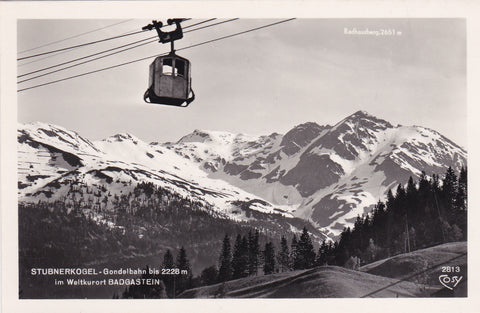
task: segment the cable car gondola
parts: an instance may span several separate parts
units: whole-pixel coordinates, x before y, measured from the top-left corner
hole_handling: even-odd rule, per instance
[[[144,95],[144,102],[183,107],[187,107],[195,98],[194,92],[191,87],[191,77],[190,72],[191,66],[189,60],[175,54],[174,45],[174,41],[183,37],[183,34],[180,23],[183,19],[168,19],[168,25],[176,23],[176,29],[171,32],[164,32],[159,28],[163,27],[161,22],[154,21],[150,24],[142,28],[145,29],[156,28],[161,43],[171,42],[171,49],[170,54],[158,57],[150,64],[149,73],[149,86]]]

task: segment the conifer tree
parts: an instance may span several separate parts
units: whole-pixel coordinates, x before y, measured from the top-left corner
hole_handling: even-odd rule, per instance
[[[264,274],[266,275],[274,273],[275,269],[275,256],[274,247],[272,242],[269,242],[265,244],[264,257],[263,255],[264,261]]]
[[[246,238],[238,234],[236,238],[234,248],[232,262],[232,278],[235,279],[248,276],[248,242]]]
[[[397,187],[394,204],[393,211],[394,212],[396,217],[398,218],[404,215],[406,208],[406,192],[402,184],[399,184]]]
[[[192,277],[193,279],[191,267],[187,257],[186,250],[182,247],[181,247],[178,254],[177,253],[176,268],[180,269],[180,274],[176,280],[175,291],[177,295],[187,289],[192,288]],[[184,274],[184,271],[187,271],[186,274]]]
[[[415,218],[418,214],[418,209],[417,211],[418,205],[418,191],[416,187],[416,185],[412,177],[410,176],[407,184],[406,193],[406,213],[408,217],[410,220]]]
[[[462,167],[459,176],[458,183],[458,187],[456,201],[456,207],[461,211],[465,211],[467,206],[467,193],[468,195],[467,185],[468,181],[467,180],[467,171],[466,167]]]
[[[291,269],[290,265],[291,265],[289,254],[289,250],[288,245],[286,238],[282,234],[280,246],[280,250],[278,256],[278,262],[280,269],[281,273],[287,271]]]
[[[168,297],[172,298],[175,296],[174,287],[174,279],[172,275],[162,275],[162,279],[165,285],[166,292],[168,296]],[[164,269],[173,269],[174,267],[174,258],[172,254],[168,248],[164,255],[162,267]]]
[[[327,251],[328,247],[325,240],[324,239],[321,245],[318,250],[317,258],[315,263],[316,263],[317,266],[321,266],[327,264]]]
[[[219,265],[220,263],[218,278],[219,282],[224,282],[230,280],[232,276],[231,254],[231,250],[230,239],[228,235],[229,234],[226,234],[223,241],[221,253],[219,260]]]
[[[163,268],[168,269],[170,269],[174,267],[174,259],[172,254],[169,249],[168,249],[164,255],[163,262]]]
[[[445,205],[446,205],[445,209],[449,212],[450,212],[454,205],[458,186],[457,183],[457,178],[455,174],[455,173],[451,167],[449,167],[446,172],[445,177],[443,180],[442,189],[442,199]]]
[[[462,167],[459,176],[458,181],[457,192],[455,200],[454,209],[454,222],[462,233],[462,239],[467,239],[467,179],[467,171],[466,167]]]
[[[429,180],[428,179],[426,174],[425,171],[422,171],[419,181],[418,186],[418,191],[419,207],[422,211],[422,215],[431,214],[432,214],[433,210],[433,205],[434,205],[432,197],[431,185]]]
[[[291,269],[297,269],[296,263],[295,263],[297,259],[297,251],[298,243],[296,235],[294,234],[292,238],[291,244],[290,259],[291,265]]]
[[[260,250],[259,243],[259,232],[260,231],[256,230],[254,236],[251,231],[249,231],[248,238],[248,274],[251,275],[257,275],[258,268],[259,262],[259,252],[260,254],[259,248]]]
[[[296,260],[294,261],[295,269],[305,269],[313,267],[315,263],[315,254],[312,242],[306,227],[304,227],[301,235],[297,245]]]

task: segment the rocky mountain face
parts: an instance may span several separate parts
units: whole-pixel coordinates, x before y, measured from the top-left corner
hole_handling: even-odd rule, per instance
[[[296,217],[312,221],[318,229],[332,236],[338,235],[345,225],[352,225],[357,215],[366,212],[379,200],[383,200],[388,190],[406,182],[410,176],[418,178],[422,171],[430,174],[443,174],[449,166],[457,170],[466,163],[466,151],[437,132],[420,126],[395,126],[360,110],[332,126],[323,126],[310,122],[296,126],[284,135],[274,133],[263,136],[251,136],[225,132],[196,130],[174,143],[146,143],[130,134],[119,134],[98,142],[91,142],[75,133],[56,126],[39,123],[18,126],[19,197],[21,201],[52,201],[70,196],[76,185],[82,184],[108,197],[130,192],[132,182],[151,182],[189,198],[209,204],[215,212],[229,218],[245,221],[250,218],[238,208],[238,201],[249,204],[251,209],[266,214],[279,214],[287,218]],[[88,202],[103,202],[77,194],[71,201]],[[106,209],[115,210],[114,201],[105,201]]]
[[[371,209],[374,204],[380,200],[384,200],[388,189],[395,188],[399,184],[405,184],[410,176],[417,179],[423,170],[429,175],[436,174],[443,175],[449,166],[458,171],[461,166],[466,164],[466,151],[434,130],[416,126],[394,126],[363,111],[359,111],[342,120],[333,126],[323,126],[310,122],[296,126],[283,136],[275,133],[268,136],[253,137],[196,130],[175,143],[164,144],[163,146],[196,163],[213,178],[221,179],[252,193],[278,206],[286,207],[296,216],[314,221],[318,227],[336,235],[347,225],[352,225],[357,216]]]

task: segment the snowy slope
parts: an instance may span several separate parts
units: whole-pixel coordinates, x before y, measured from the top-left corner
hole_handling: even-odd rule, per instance
[[[184,137],[176,143],[168,143],[163,146],[196,163],[213,178],[221,179],[263,198],[277,205],[295,209],[293,215],[312,220],[321,228],[337,236],[345,225],[352,225],[356,216],[370,210],[375,203],[384,199],[388,189],[400,184],[405,184],[410,176],[418,178],[423,170],[429,175],[436,174],[443,175],[450,165],[457,170],[466,163],[466,151],[437,132],[418,126],[395,126],[364,111],[358,111],[340,121],[333,126],[322,126],[311,122],[298,125],[283,136],[275,133],[268,136],[252,137],[208,131],[196,131]]]
[[[139,182],[151,182],[188,198],[208,203],[215,212],[229,218],[244,220],[248,218],[238,212],[233,203],[238,200],[254,203],[251,208],[266,213],[278,213],[310,220],[326,233],[337,236],[345,226],[352,225],[357,215],[369,211],[376,202],[384,199],[388,190],[406,182],[410,176],[418,178],[423,170],[429,175],[436,174],[443,175],[449,166],[458,171],[466,162],[466,151],[434,130],[418,126],[395,126],[364,111],[358,111],[331,126],[323,126],[310,122],[296,126],[284,135],[276,133],[263,136],[253,136],[218,131],[196,130],[174,143],[146,143],[130,134],[118,134],[101,141],[92,142],[73,132],[57,126],[41,123],[19,125],[18,136],[19,196],[22,201],[66,199],[82,192],[73,187],[77,184],[91,187],[93,194],[103,193],[112,198],[132,191],[132,186]],[[78,200],[103,205],[99,197],[77,195]],[[107,209],[114,210],[113,201],[105,201]]]
[[[132,192],[135,185],[140,182],[151,182],[192,200],[202,201],[223,216],[239,220],[247,220],[247,216],[241,215],[231,202],[259,200],[250,208],[265,213],[273,213],[291,216],[288,212],[281,211],[264,200],[226,182],[211,178],[195,164],[167,148],[148,144],[129,134],[118,134],[101,141],[92,143],[76,134],[57,126],[40,123],[32,123],[18,128],[18,136],[19,200],[24,201],[53,201],[57,200],[80,201],[101,207],[104,195],[111,201],[105,201],[106,210],[114,210],[114,198]],[[93,196],[101,192],[102,196]]]

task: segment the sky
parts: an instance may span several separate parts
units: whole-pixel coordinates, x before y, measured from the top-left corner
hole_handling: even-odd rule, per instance
[[[394,124],[424,126],[438,131],[465,148],[467,143],[466,67],[466,25],[464,19],[297,19],[282,24],[177,52],[192,62],[192,85],[197,98],[187,109],[149,104],[143,102],[143,94],[148,86],[148,67],[154,58],[105,71],[25,91],[18,92],[18,118],[21,123],[38,121],[56,124],[75,131],[88,139],[97,140],[122,132],[128,132],[148,142],[175,141],[196,129],[216,130],[255,135],[286,132],[296,125],[307,122],[332,125],[360,109]],[[59,41],[42,48],[19,53],[21,57],[114,36],[141,29],[150,20],[18,20],[18,52]],[[18,61],[18,75],[156,35],[155,30],[64,52]],[[20,84],[22,88],[169,51],[169,46],[154,43]],[[274,22],[280,19],[242,19],[188,33],[174,45],[177,49]],[[186,26],[203,20],[189,20],[182,24]]]

